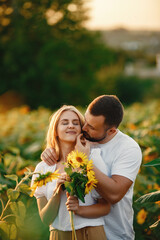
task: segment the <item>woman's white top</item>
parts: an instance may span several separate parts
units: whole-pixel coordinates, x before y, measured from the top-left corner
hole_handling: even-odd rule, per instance
[[[60,203],[59,210],[58,214],[53,222],[50,226],[50,230],[55,229],[61,230],[64,231],[71,231],[70,216],[65,204],[67,200],[66,193],[66,191],[62,191]],[[87,226],[97,226],[104,225],[104,221],[103,217],[89,219],[76,215],[74,215],[74,223],[75,229],[80,229]],[[37,188],[34,195],[36,198],[44,197],[48,200],[52,197],[54,189],[55,189],[57,180],[53,180],[52,182],[49,182],[45,185],[41,187],[37,187]],[[101,157],[100,153],[100,149],[96,148],[91,150],[90,159],[92,159],[97,168],[103,172],[106,173],[106,167]],[[92,190],[90,193],[85,196],[85,203],[79,200],[79,205],[82,206],[87,206],[95,204],[100,196],[96,191],[97,190]],[[53,173],[56,169],[56,165],[49,166],[43,161],[42,161],[35,167],[35,172],[41,172],[44,174],[49,171]],[[31,186],[33,183],[34,179],[39,175],[34,174],[32,178]]]

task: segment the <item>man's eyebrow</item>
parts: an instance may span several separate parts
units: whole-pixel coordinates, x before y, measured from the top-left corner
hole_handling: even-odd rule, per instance
[[[87,122],[87,124],[90,128],[95,129],[94,127]],[[86,121],[85,115],[84,117],[85,121]]]
[[[93,126],[87,123],[90,128],[95,129]]]

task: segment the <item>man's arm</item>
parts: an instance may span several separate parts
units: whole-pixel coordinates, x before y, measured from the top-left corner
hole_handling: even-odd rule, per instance
[[[42,152],[41,156],[41,160],[48,164],[50,166],[56,164],[58,160],[58,157],[57,156],[54,148],[47,148]]]
[[[97,189],[96,189],[99,193],[104,199],[112,204],[114,204],[118,202],[122,199],[129,189],[133,182],[129,179],[125,177],[118,175],[113,175],[111,178],[102,173],[99,169],[94,166],[93,171],[94,169],[96,179],[98,180]]]
[[[58,155],[57,157],[56,152],[54,148],[47,148],[42,152],[41,156],[41,160],[43,161],[50,166],[56,164],[58,160]],[[81,134],[77,137],[77,141],[75,146],[75,150],[77,150],[81,152],[83,152],[88,156],[89,156],[90,150],[90,143],[85,139],[84,139],[82,134]]]
[[[85,206],[79,206],[79,200],[74,196],[69,196],[68,194],[67,203],[66,201],[66,206],[68,211],[73,211],[75,214],[85,218],[96,218],[107,215],[110,211],[110,203],[106,202],[103,198],[97,199],[97,203],[91,205]]]

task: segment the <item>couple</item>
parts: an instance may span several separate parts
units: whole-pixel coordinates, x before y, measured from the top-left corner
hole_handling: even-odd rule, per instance
[[[118,127],[122,120],[123,116],[123,106],[117,97],[112,95],[104,95],[97,98],[90,103],[85,114],[85,122],[79,111],[73,107],[69,106],[65,106],[58,110],[52,117],[49,128],[47,138],[47,148],[42,154],[43,161],[38,164],[35,171],[54,171],[59,168],[61,169],[61,176],[58,181],[54,181],[37,189],[35,193],[37,200],[40,216],[43,221],[49,224],[51,232],[50,237],[51,240],[64,239],[70,239],[69,235],[71,230],[69,227],[69,214],[66,210],[72,210],[75,214],[75,226],[78,240],[93,239],[126,240],[134,240],[132,200],[134,182],[140,166],[142,157],[141,151],[138,145],[133,139],[119,131]],[[65,193],[61,190],[60,186],[64,183],[66,176],[65,176],[62,163],[66,160],[67,154],[75,148],[89,155],[93,159],[95,175],[98,181],[96,190],[87,195],[86,194],[85,205],[75,198],[70,196],[67,198]],[[79,135],[82,129],[85,140]],[[91,147],[89,142],[95,142]],[[58,189],[56,196],[53,192]]]

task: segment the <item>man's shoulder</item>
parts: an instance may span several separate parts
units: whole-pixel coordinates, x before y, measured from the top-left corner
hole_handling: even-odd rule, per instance
[[[124,146],[125,143],[125,146],[137,148],[140,148],[139,145],[133,138],[126,134],[120,131],[119,131],[117,135],[118,135],[117,138],[117,143]]]

